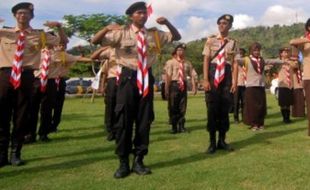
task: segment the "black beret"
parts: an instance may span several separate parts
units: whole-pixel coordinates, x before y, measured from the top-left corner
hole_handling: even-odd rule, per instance
[[[13,14],[17,14],[15,13],[20,9],[27,9],[31,11],[31,12],[33,16],[33,13],[34,7],[32,3],[26,2],[21,2],[23,3],[19,3],[14,6],[13,6],[11,10]]]
[[[222,15],[222,16],[218,18],[217,23],[218,25],[220,21],[221,20],[223,19],[229,22],[231,25],[233,23],[234,19],[232,15],[228,14],[226,14]]]
[[[146,4],[145,2],[138,2],[134,3],[128,7],[125,13],[128,15],[132,15],[135,11],[140,10],[145,10],[147,9]]]
[[[172,53],[172,55],[175,55],[178,48],[181,48],[185,50],[186,48],[186,44],[182,43],[178,45],[177,45]]]

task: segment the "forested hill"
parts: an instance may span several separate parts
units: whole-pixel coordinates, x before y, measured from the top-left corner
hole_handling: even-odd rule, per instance
[[[272,27],[267,27],[261,26],[246,28],[244,29],[234,30],[230,32],[230,36],[238,41],[240,45],[240,47],[244,48],[248,51],[249,45],[255,41],[261,43],[263,48],[262,51],[262,55],[266,58],[270,58],[277,57],[279,48],[284,46],[288,46],[290,39],[302,36],[304,31],[304,24],[300,23],[289,26],[282,26],[276,25]],[[192,41],[187,44],[187,57],[193,64],[200,74],[202,73],[202,59],[203,61],[202,53],[203,47],[206,40],[204,37],[203,39]]]

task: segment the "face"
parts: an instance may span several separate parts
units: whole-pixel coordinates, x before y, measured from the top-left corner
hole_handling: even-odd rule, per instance
[[[231,26],[227,20],[223,19],[221,19],[218,23],[218,29],[220,33],[223,33],[228,32],[231,27]]]
[[[182,48],[177,48],[176,53],[176,55],[180,57],[184,57],[185,50]]]
[[[255,57],[259,57],[260,55],[260,49],[258,48],[254,48],[256,49],[252,50],[252,55]]]
[[[141,9],[143,10],[138,10],[133,13],[130,18],[131,18],[132,21],[134,25],[140,28],[144,27],[144,26],[146,22],[148,17],[147,14],[147,10]]]
[[[282,51],[280,54],[280,57],[283,59],[287,59],[289,56],[289,52],[285,50],[286,51]]]
[[[33,17],[33,16],[30,10],[26,9],[21,9],[17,10],[17,11],[14,16],[15,16],[17,23],[26,24],[30,22],[30,21]]]

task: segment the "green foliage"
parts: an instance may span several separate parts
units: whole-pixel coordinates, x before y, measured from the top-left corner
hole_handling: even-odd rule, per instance
[[[86,15],[82,14],[84,15],[73,16],[75,15],[66,15],[62,18],[66,21],[65,30],[66,34],[70,37],[74,35],[75,35],[80,38],[87,40],[89,40],[91,37],[93,35],[101,29],[106,26],[114,22],[119,24],[122,25],[126,23],[127,21],[127,17],[125,16],[117,16],[113,15],[97,14]]]

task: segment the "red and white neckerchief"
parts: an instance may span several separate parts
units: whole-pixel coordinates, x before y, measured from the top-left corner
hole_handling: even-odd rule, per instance
[[[25,45],[25,33],[22,31],[21,31],[18,37],[17,41],[17,45],[15,53],[12,67],[10,79],[10,83],[13,85],[14,89],[16,89],[20,86],[21,80],[22,65],[23,61],[23,56]]]
[[[289,88],[290,86],[291,88],[291,79],[290,70],[290,66],[288,65],[284,65],[285,73],[286,80],[285,81]]]
[[[137,78],[137,85],[139,90],[139,94],[143,96],[144,98],[149,92],[149,78],[147,64],[147,42],[145,38],[144,33],[142,30],[140,30],[137,35],[137,45],[138,59]]]
[[[222,48],[222,49],[218,54],[216,58],[217,65],[216,68],[214,80],[214,84],[216,88],[217,88],[220,83],[224,78],[225,70],[225,65],[226,61],[225,56],[225,48]],[[222,40],[220,44],[220,47],[222,47],[224,43],[224,40]]]
[[[297,79],[298,84],[300,84],[302,80],[302,77],[301,70],[298,68],[296,73]]]
[[[118,64],[116,67],[116,74],[115,72],[116,76],[116,83],[118,86],[119,82],[121,73],[121,68]]]
[[[244,82],[245,85],[246,83],[247,78],[247,74],[246,67],[245,66],[240,67],[242,68],[242,78]]]
[[[57,91],[59,91],[60,83],[60,78],[61,80],[60,76],[58,76],[55,78],[55,82]]]
[[[46,90],[47,82],[48,78],[49,68],[51,57],[50,51],[46,48],[45,48],[41,50],[42,61],[41,65],[40,82],[40,90],[41,92],[45,92]]]
[[[177,60],[179,64],[178,77],[179,89],[182,91],[184,91],[184,87],[185,89],[184,84],[184,60],[179,59],[175,59]]]
[[[254,56],[250,55],[250,59],[256,63],[257,67],[257,72],[258,74],[262,74],[261,67],[261,58],[260,57],[256,58]]]

